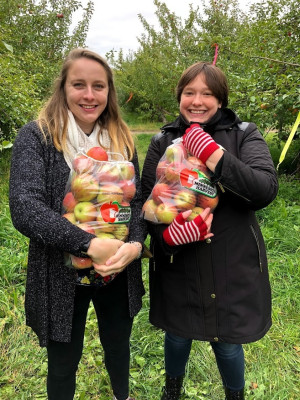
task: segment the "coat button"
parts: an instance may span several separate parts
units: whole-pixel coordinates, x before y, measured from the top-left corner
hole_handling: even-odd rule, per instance
[[[218,340],[218,337],[214,337],[214,341],[217,342],[218,342],[219,338]]]
[[[211,243],[211,239],[209,237],[207,240],[206,238],[206,243],[209,244]]]
[[[211,293],[211,298],[215,299],[216,297],[217,296],[213,293],[212,295]]]

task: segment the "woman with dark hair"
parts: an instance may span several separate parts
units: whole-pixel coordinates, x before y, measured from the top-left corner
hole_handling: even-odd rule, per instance
[[[177,99],[179,103],[180,115],[175,121],[164,126],[159,133],[152,138],[146,157],[142,174],[143,199],[147,200],[156,181],[156,168],[167,147],[176,139],[182,137],[182,141],[188,152],[202,161],[210,171],[211,179],[218,189],[219,202],[213,213],[211,228],[213,236],[208,238],[202,236],[199,240],[177,240],[176,244],[170,238],[170,233],[179,228],[177,219],[181,218],[181,233],[186,229],[185,213],[178,217],[168,226],[147,222],[153,257],[150,261],[150,323],[165,331],[165,358],[166,382],[161,400],[179,400],[192,342],[196,340],[209,342],[214,352],[227,399],[244,399],[244,357],[242,344],[258,340],[264,336],[271,326],[271,293],[269,281],[266,252],[263,238],[254,212],[273,202],[278,190],[277,175],[267,145],[255,124],[242,122],[236,114],[228,108],[228,86],[226,76],[217,66],[200,61],[184,71],[177,85]]]
[[[41,346],[47,347],[48,363],[47,391],[49,400],[70,400],[74,397],[76,382],[76,373],[82,353],[86,319],[90,301],[94,306],[98,321],[100,341],[103,347],[105,363],[111,382],[115,400],[134,400],[129,397],[129,368],[130,352],[129,343],[133,318],[141,308],[144,291],[141,274],[141,255],[144,228],[140,216],[142,202],[138,160],[131,133],[120,115],[111,69],[105,60],[97,54],[87,49],[74,49],[66,56],[60,74],[55,83],[53,93],[41,111],[36,121],[30,122],[21,129],[14,143],[11,166],[10,185],[10,207],[13,224],[19,231],[30,239],[25,302],[26,322],[37,335]],[[62,216],[62,204],[74,157],[82,148],[86,149],[99,145],[107,150],[121,154],[134,165],[136,193],[130,203],[131,213],[128,242],[115,239],[101,239],[77,226]],[[65,253],[82,258],[89,256],[93,263],[92,267],[78,270],[65,265],[64,258]],[[101,277],[93,282],[88,279],[95,272]],[[104,279],[115,275],[114,279]]]

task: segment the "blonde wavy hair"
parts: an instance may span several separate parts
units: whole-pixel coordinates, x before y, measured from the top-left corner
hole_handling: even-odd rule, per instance
[[[107,129],[111,142],[111,150],[120,153],[126,158],[126,150],[130,161],[134,153],[134,142],[132,134],[122,118],[118,104],[116,91],[113,80],[113,73],[106,60],[96,53],[87,49],[82,48],[72,49],[66,57],[64,61],[59,75],[55,81],[52,94],[39,113],[37,121],[40,128],[46,138],[50,138],[58,151],[67,151],[66,145],[68,117],[68,108],[65,91],[65,85],[69,69],[75,61],[81,58],[87,58],[98,62],[105,70],[107,75],[109,91],[108,92],[107,106],[98,119],[101,128]]]

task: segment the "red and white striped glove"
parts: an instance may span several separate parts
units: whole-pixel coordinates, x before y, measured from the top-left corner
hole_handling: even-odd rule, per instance
[[[163,237],[166,243],[171,246],[179,245],[193,242],[198,241],[203,241],[207,235],[208,231],[208,226],[199,214],[193,221],[187,222],[186,220],[187,216],[181,211],[169,226],[163,233]],[[209,227],[210,227],[212,217],[211,216]]]
[[[209,134],[204,131],[199,125],[195,123],[188,128],[187,128],[183,137],[183,144],[186,149],[193,155],[200,159],[204,163],[206,163],[207,159],[220,147],[212,138]]]

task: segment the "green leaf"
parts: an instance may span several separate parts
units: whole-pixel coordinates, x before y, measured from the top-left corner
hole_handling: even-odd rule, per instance
[[[2,42],[3,44],[6,48],[8,50],[12,53],[13,53],[13,47],[5,42],[4,41]]]

